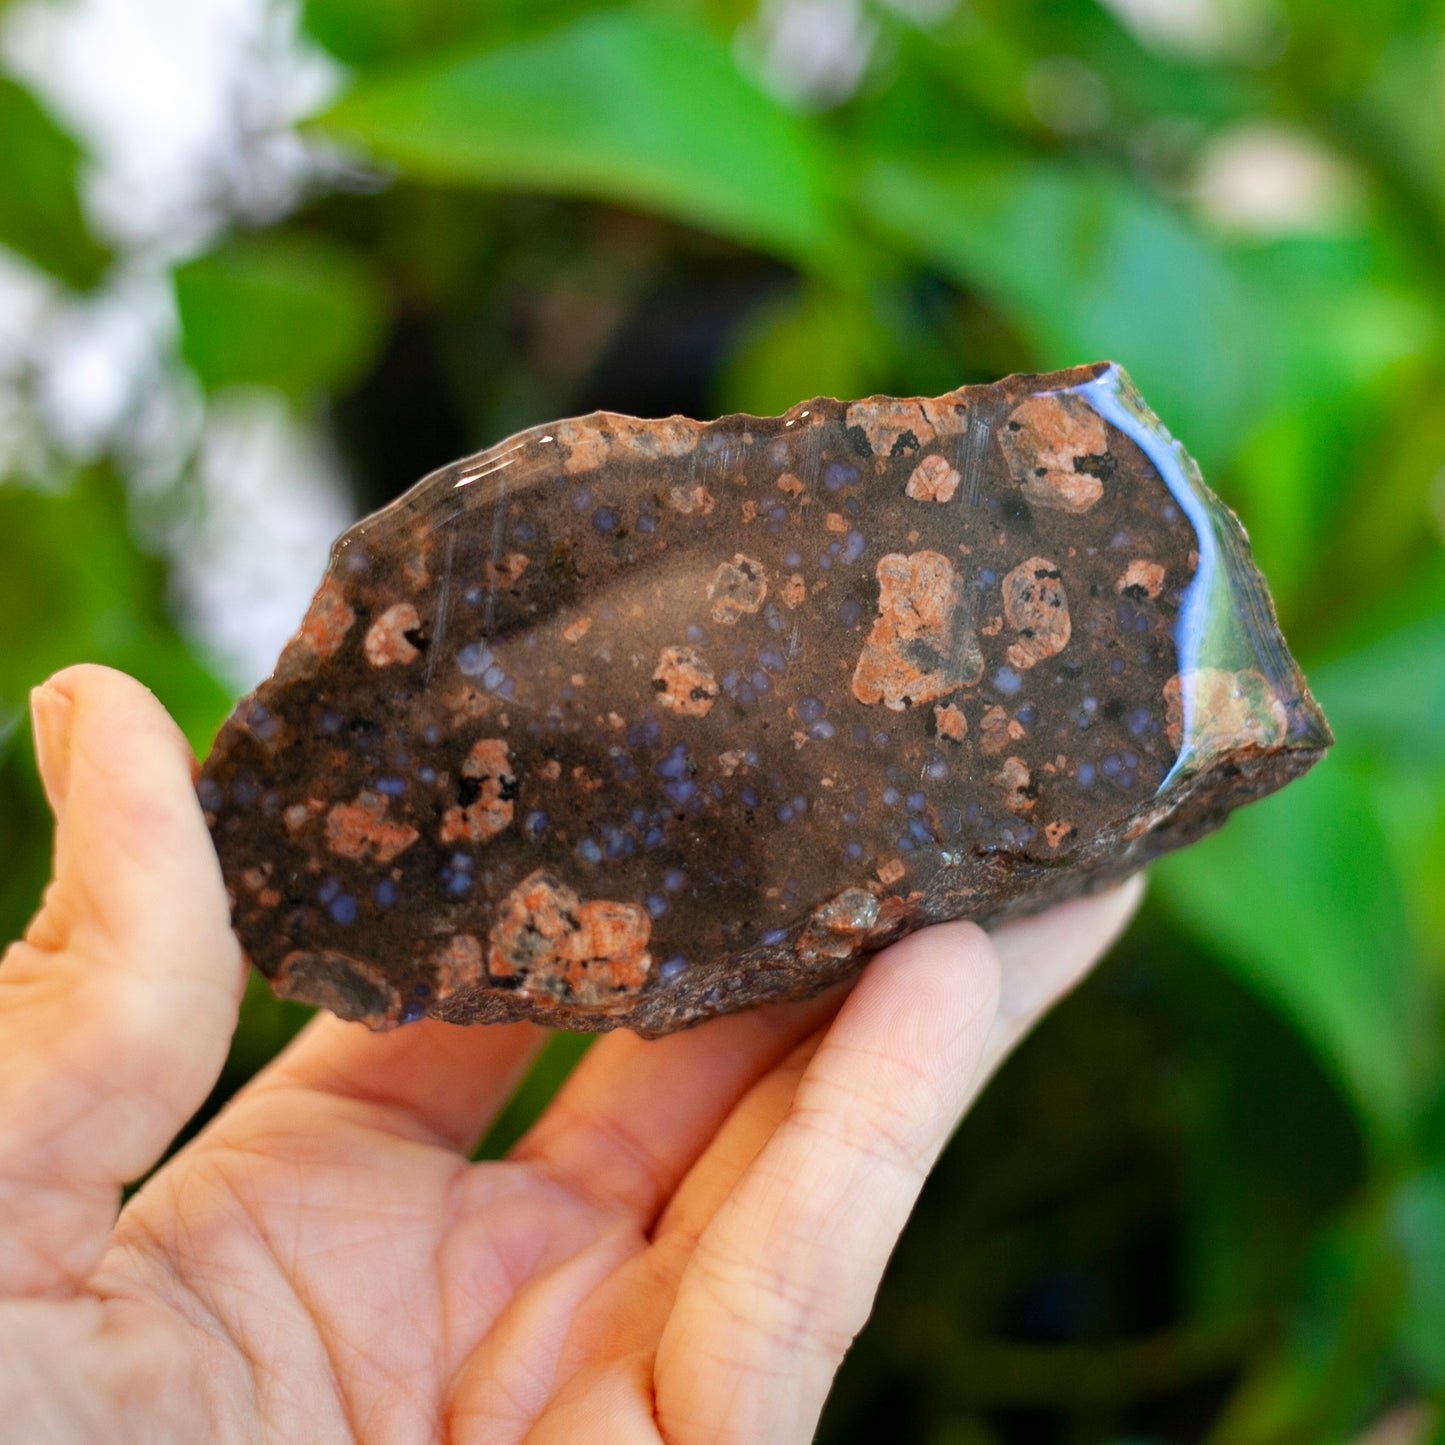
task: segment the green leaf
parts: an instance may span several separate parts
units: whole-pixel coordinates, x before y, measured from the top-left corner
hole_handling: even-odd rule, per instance
[[[6,618],[5,645],[0,651],[0,716],[24,711],[29,689],[63,666],[79,662],[100,662],[128,671],[152,687],[196,746],[206,747],[229,706],[228,695],[178,635],[165,610],[162,567],[139,550],[128,533],[123,490],[112,473],[102,470],[82,474],[65,494],[49,497],[16,485],[0,484],[0,614]]]
[[[0,190],[0,243],[23,255],[50,274],[78,289],[88,289],[98,281],[110,262],[110,252],[90,235],[79,201],[77,179],[82,159],[80,147],[54,123],[26,89],[0,76],[0,135],[3,139],[5,174]]]
[[[961,162],[880,160],[860,166],[860,200],[876,225],[902,247],[996,302],[1033,342],[1040,370],[1111,358],[1126,366],[1157,412],[1206,465],[1231,454],[1249,401],[1247,374],[1238,357],[1249,346],[1250,319],[1226,265],[1174,212],[1109,169],[1086,163],[1054,164],[1015,154]]]
[[[302,21],[308,33],[343,63],[364,68],[434,53],[485,34],[493,38],[525,27],[533,30],[588,8],[589,0],[405,0],[306,0]]]
[[[1405,626],[1363,648],[1325,664],[1313,671],[1312,688],[1339,738],[1376,755],[1387,755],[1410,770],[1445,763],[1445,613],[1436,613]]]
[[[1421,1047],[1412,950],[1405,909],[1368,789],[1338,749],[1307,776],[1276,796],[1237,813],[1220,833],[1157,866],[1157,882],[1168,904],[1245,982],[1294,1023],[1346,1090],[1378,1145],[1394,1146],[1403,1139],[1415,1094]]]
[[[446,184],[506,188],[596,199],[656,212],[810,266],[828,267],[845,251],[832,201],[825,153],[808,125],[744,79],[725,44],[707,31],[674,18],[607,10],[535,39],[382,76],[367,77],[321,121],[333,137],[356,142],[420,179]]]
[[[340,392],[365,373],[384,334],[385,303],[381,285],[369,267],[348,249],[318,238],[297,236],[247,236],[178,269],[174,280],[182,327],[184,357],[208,391],[239,384],[268,385],[302,402],[319,391]]]
[[[392,0],[306,0],[302,23],[309,34],[340,60],[351,65],[363,66],[435,49],[482,28],[486,24],[485,9],[475,0],[408,0],[404,5]]]
[[[1378,571],[1390,571],[1429,526],[1425,493],[1445,432],[1430,400],[1439,386],[1430,357],[1436,327],[1429,302],[1394,283],[1387,247],[1375,236],[1301,237],[1229,249],[1228,257],[1258,316],[1270,318],[1247,365],[1261,397],[1260,414],[1240,448],[1230,481],[1231,499],[1247,519],[1253,547],[1269,578],[1283,619],[1313,629],[1324,619],[1310,586],[1328,576],[1333,605],[1347,613]],[[1329,534],[1349,512],[1348,551],[1361,563],[1346,587],[1338,587]],[[1383,455],[1377,441],[1383,433],[1397,440]]]

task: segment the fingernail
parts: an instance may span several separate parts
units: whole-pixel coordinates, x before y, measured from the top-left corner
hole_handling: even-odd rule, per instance
[[[37,765],[43,787],[52,810],[58,817],[64,806],[68,786],[70,757],[70,743],[73,706],[72,700],[48,682],[31,690],[30,700]]]

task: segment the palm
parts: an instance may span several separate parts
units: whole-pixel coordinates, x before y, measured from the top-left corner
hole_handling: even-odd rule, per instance
[[[592,1049],[539,1124],[506,1162],[469,1164],[467,1155],[541,1041],[531,1026],[465,1030],[431,1023],[383,1036],[320,1018],[113,1219],[118,1183],[146,1170],[211,1085],[233,1028],[241,971],[219,878],[189,786],[189,755],[152,700],[117,675],[87,668],[62,676],[64,727],[41,716],[40,735],[69,733],[68,761],[41,760],[58,816],[57,881],[27,938],[0,966],[0,1416],[25,1439],[481,1441],[805,1440],[926,1171],[969,1099],[1027,1026],[1097,955],[1128,912],[1133,896],[1077,904],[999,935],[1007,966],[1001,995],[995,948],[966,924],[928,931],[879,956],[854,992],[717,1022],[654,1044],[612,1035]]]
[[[615,1420],[618,1439],[636,1440],[653,1419],[655,1357],[697,1235],[727,1196],[742,1160],[732,1156],[794,1089],[801,1058],[771,1068],[734,1120],[724,1147],[706,1150],[681,1192],[672,1187],[683,1153],[648,1155],[614,1118],[598,1115],[590,1130],[570,1113],[588,1107],[584,1073],[516,1159],[470,1165],[453,1120],[423,1117],[413,1106],[334,1093],[294,1082],[286,1064],[260,1081],[135,1199],[119,1221],[115,1246],[91,1287],[99,1293],[159,1307],[187,1350],[194,1327],[168,1298],[175,1290],[222,1328],[232,1347],[230,1392],[253,1393],[258,1415],[287,1439],[365,1438],[383,1441],[581,1439],[568,1425],[575,1413]],[[725,1025],[729,1071],[744,1084],[786,1046],[826,1004],[771,1021],[767,1032]],[[689,1331],[701,1354],[726,1355],[733,1320],[724,1301]],[[708,1144],[732,1099],[713,1099],[672,1121]],[[705,1073],[724,1062],[702,1035],[655,1046],[685,1069],[688,1047],[700,1042]],[[455,1030],[424,1025],[396,1041],[419,1053]],[[618,1052],[638,1053],[636,1041],[618,1039]],[[614,1068],[602,1045],[596,1067]],[[330,1020],[315,1032],[341,1032]]]

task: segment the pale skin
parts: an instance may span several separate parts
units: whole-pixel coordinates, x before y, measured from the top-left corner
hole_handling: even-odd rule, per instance
[[[217,864],[193,790],[194,759],[178,730],[146,689],[120,674],[87,665],[60,673],[33,695],[39,771],[57,818],[55,878],[28,933],[0,962],[0,1441],[84,1441],[493,1442],[704,1445],[807,1442],[843,1354],[867,1316],[884,1267],[931,1165],[973,1100],[1019,1039],[1099,958],[1137,905],[1137,882],[988,934],[967,923],[929,928],[877,955],[856,984],[807,1003],[756,1010],[653,1043],[615,1032],[593,1047],[538,1124],[504,1162],[467,1160],[546,1036],[532,1025],[462,1029],[428,1021],[387,1035],[321,1016],[118,1212],[121,1186],[151,1170],[219,1076],[245,981]]]

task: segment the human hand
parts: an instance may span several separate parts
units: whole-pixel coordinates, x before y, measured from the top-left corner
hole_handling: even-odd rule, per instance
[[[150,693],[114,671],[78,666],[37,690],[34,709],[41,776],[57,816],[56,877],[28,934],[0,963],[0,1441],[379,1442],[801,1442],[809,1439],[838,1363],[867,1315],[885,1263],[933,1161],[993,1070],[1040,1015],[1098,959],[1138,902],[1137,882],[986,935],[968,923],[932,927],[878,954],[851,990],[731,1017],[651,1043],[620,1032],[599,1041],[507,1161],[472,1164],[467,1157],[546,1036],[530,1024],[467,1029],[429,1022],[384,1035],[322,1015],[117,1213],[121,1186],[153,1166],[217,1079],[235,1025],[244,972],[184,740]]]

